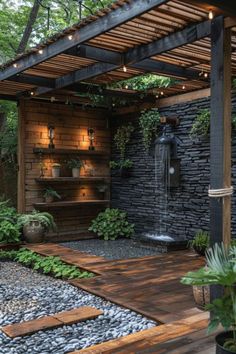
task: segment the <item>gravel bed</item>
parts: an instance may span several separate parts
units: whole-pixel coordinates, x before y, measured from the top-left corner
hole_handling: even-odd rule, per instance
[[[153,327],[156,323],[132,311],[120,307],[82,290],[72,286],[63,281],[54,279],[48,276],[42,275],[19,264],[11,262],[0,262],[0,327],[9,324],[39,318],[43,316],[83,306],[92,306],[104,311],[104,314],[93,320],[90,320],[70,326],[65,326],[53,330],[41,331],[29,336],[11,339],[0,330],[0,354],[33,354],[37,353],[44,354],[63,354],[95,344],[123,336],[142,330]]]
[[[99,239],[90,239],[86,240],[67,242],[61,243],[63,246],[78,250],[99,256],[102,256],[108,259],[114,260],[115,259],[124,259],[140,257],[152,255],[156,255],[160,253],[153,247],[148,247],[144,246],[137,241],[130,239],[121,239],[106,241]]]

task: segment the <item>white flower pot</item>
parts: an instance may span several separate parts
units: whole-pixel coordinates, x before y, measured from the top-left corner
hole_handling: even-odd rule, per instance
[[[55,178],[60,177],[60,168],[56,167],[52,167],[52,177]]]
[[[72,171],[72,177],[76,178],[80,177],[80,168],[73,168]]]

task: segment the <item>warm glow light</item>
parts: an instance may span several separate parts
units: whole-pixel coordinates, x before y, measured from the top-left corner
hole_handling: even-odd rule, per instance
[[[43,54],[43,50],[41,48],[38,52],[39,54]]]
[[[32,96],[34,96],[35,92],[34,94],[34,91],[31,91],[30,94]]]
[[[208,16],[211,21],[214,17],[213,11],[211,10],[210,9]]]
[[[159,98],[159,95],[156,95],[156,98]]]
[[[123,71],[126,72],[127,72],[127,69],[125,65],[123,67]]]
[[[204,73],[204,78],[208,78],[208,73]]]
[[[161,95],[164,95],[164,92],[162,90]]]
[[[72,40],[73,38],[72,34],[71,36],[70,34],[68,37],[69,40]]]
[[[15,62],[13,65],[14,68],[17,68],[17,64]]]
[[[186,88],[185,84],[184,86],[183,84],[182,89],[185,90]]]
[[[128,89],[128,85],[125,85],[125,89]]]

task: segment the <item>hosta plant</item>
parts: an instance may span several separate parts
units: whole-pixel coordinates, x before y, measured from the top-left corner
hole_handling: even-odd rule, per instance
[[[97,235],[105,240],[114,240],[120,236],[131,237],[134,233],[134,224],[129,223],[127,219],[127,214],[119,209],[112,209],[108,208],[103,212],[99,213],[97,217],[92,221],[92,225],[90,226],[89,230],[97,234]]]
[[[220,324],[226,330],[232,330],[232,338],[229,338],[224,342],[223,347],[232,353],[236,353],[236,290],[235,286],[236,282],[236,246],[231,246],[227,248],[222,244],[220,245],[216,244],[206,252],[206,267],[202,268],[195,272],[189,272],[182,278],[181,283],[188,285],[219,285],[224,288],[223,295],[216,299],[210,304],[206,306],[206,309],[211,311],[211,317],[208,328],[209,332],[214,331]]]
[[[35,210],[33,210],[32,213],[20,215],[18,219],[18,223],[21,227],[25,225],[29,225],[32,222],[37,222],[41,224],[44,228],[46,232],[47,231],[51,229],[54,230],[56,229],[56,224],[55,224],[53,216],[50,213],[46,212],[39,212]]]

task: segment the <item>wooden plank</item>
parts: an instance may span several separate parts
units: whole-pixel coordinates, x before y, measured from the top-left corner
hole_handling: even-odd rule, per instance
[[[62,322],[52,316],[46,316],[41,318],[33,320],[20,323],[17,323],[3,327],[0,329],[8,336],[12,338],[19,337],[20,337],[32,334],[42,330],[59,327],[63,325]]]
[[[93,307],[86,306],[79,308],[54,314],[52,316],[61,322],[65,325],[70,325],[74,324],[91,319],[93,319],[103,314],[103,311],[97,309]]]
[[[62,154],[60,155],[67,154],[88,155],[89,156],[98,156],[103,155],[107,156],[109,154],[105,151],[95,150],[90,150],[72,149],[62,149],[58,148],[52,149],[40,147],[36,147],[32,149],[35,154],[54,154],[52,155],[58,154]]]
[[[59,54],[64,52],[69,49],[88,41],[93,38],[118,26],[150,10],[167,2],[167,0],[152,0],[148,1],[142,0],[137,0],[130,3],[125,3],[117,7],[105,15],[91,22],[85,26],[82,26],[74,32],[72,38],[69,40],[67,36],[60,38],[43,49],[43,53],[33,53],[16,61],[17,67],[10,66],[5,68],[0,74],[0,81],[5,80],[12,76],[22,72]]]
[[[17,193],[17,209],[19,213],[24,213],[25,211],[25,113],[26,115],[25,108],[25,104],[23,100],[21,100],[19,105],[18,108],[18,117],[19,115],[18,124],[18,172]]]
[[[35,208],[42,210],[43,209],[61,208],[74,207],[80,207],[84,205],[105,205],[110,203],[110,201],[108,200],[78,200],[74,201],[61,201],[49,203],[36,203],[34,204]]]

